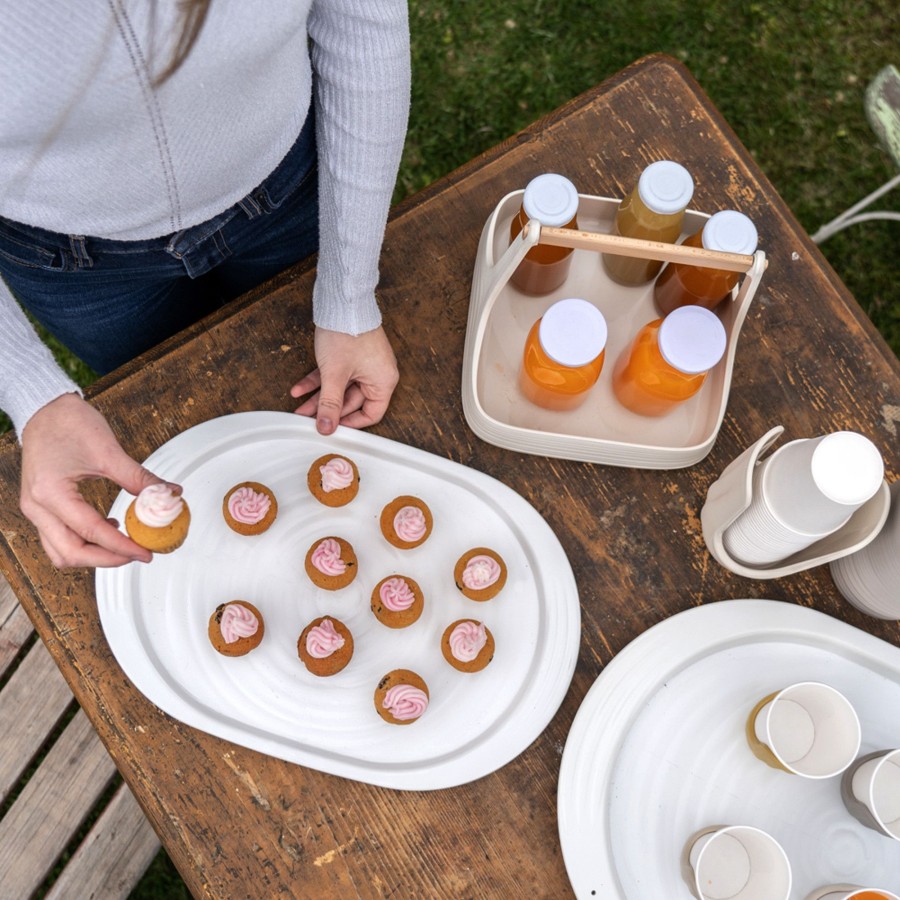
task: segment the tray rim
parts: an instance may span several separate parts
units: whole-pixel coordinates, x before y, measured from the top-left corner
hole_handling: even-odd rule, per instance
[[[822,612],[783,601],[741,598],[721,600],[690,608],[663,619],[633,639],[612,658],[590,686],[575,715],[563,749],[557,792],[558,830],[564,863],[576,896],[590,899],[592,893],[580,893],[573,871],[579,865],[568,834],[579,832],[578,815],[569,798],[577,795],[575,777],[579,772],[579,755],[589,753],[593,759],[603,759],[601,806],[608,808],[611,774],[628,730],[640,713],[641,706],[654,696],[666,679],[689,667],[694,662],[714,652],[760,639],[838,644],[870,659],[872,669],[900,679],[900,649],[884,640]],[[609,839],[604,820],[598,840],[597,865],[591,884],[598,897],[626,900],[609,851]],[[628,720],[622,728],[597,727],[600,718],[609,726],[609,706],[615,706],[613,713]],[[638,687],[634,673],[645,673],[648,655],[660,662]],[[590,735],[592,724],[600,738],[589,744],[584,738]]]
[[[684,468],[696,464],[711,451],[720,430],[727,406],[739,334],[766,266],[765,252],[757,249],[751,269],[740,283],[734,303],[735,320],[729,335],[724,362],[723,386],[714,426],[704,440],[689,446],[665,447],[555,432],[537,431],[501,421],[488,414],[481,403],[476,385],[484,336],[493,306],[518,262],[528,249],[524,235],[510,246],[510,252],[497,261],[493,259],[494,232],[501,216],[525,191],[520,189],[509,192],[497,204],[483,226],[474,267],[463,359],[461,391],[464,415],[469,426],[478,437],[497,446],[532,454],[633,468],[662,469]],[[589,194],[579,193],[579,203],[591,208],[618,206],[621,199]],[[686,220],[695,222],[709,219],[709,214],[689,208],[686,212]]]
[[[404,461],[412,460],[441,472],[462,473],[478,487],[498,491],[520,517],[531,511],[530,521],[540,533],[542,556],[550,560],[558,591],[536,599],[557,616],[550,624],[559,635],[554,652],[545,652],[533,677],[523,681],[517,701],[522,708],[511,712],[502,726],[489,729],[486,743],[494,755],[486,754],[482,742],[468,743],[461,766],[457,758],[438,757],[417,766],[410,762],[372,768],[363,761],[307,751],[302,747],[285,753],[285,739],[274,735],[269,741],[245,726],[243,732],[224,717],[211,722],[202,707],[185,701],[184,695],[167,684],[165,672],[145,690],[148,670],[159,676],[151,648],[141,646],[142,654],[115,652],[119,649],[132,650],[137,630],[133,616],[128,623],[131,633],[126,640],[110,628],[117,613],[115,590],[124,583],[130,569],[137,564],[116,569],[97,569],[95,576],[98,611],[105,638],[115,660],[136,689],[165,713],[189,726],[247,748],[323,772],[379,786],[402,790],[436,790],[464,784],[494,772],[525,751],[546,729],[568,693],[580,650],[581,626],[580,602],[573,572],[562,545],[542,515],[522,496],[492,476],[420,449],[370,433],[342,427],[328,439],[330,447],[355,447],[361,455],[369,445],[379,453],[393,454],[401,447]],[[221,442],[233,441],[236,419],[257,427],[285,427],[315,432],[315,420],[284,412],[254,411],[230,414],[210,419],[180,433],[152,452],[144,464],[161,475],[176,476],[173,465],[154,467],[154,461],[171,454],[173,442],[196,429],[207,429]],[[514,748],[501,744],[499,754],[493,746],[511,727],[511,721],[519,726]],[[124,508],[131,498],[124,490],[116,498],[109,513],[124,519]],[[539,685],[537,675],[550,673],[552,685]],[[207,449],[204,458],[214,455],[214,446]],[[466,770],[466,759],[474,760]]]

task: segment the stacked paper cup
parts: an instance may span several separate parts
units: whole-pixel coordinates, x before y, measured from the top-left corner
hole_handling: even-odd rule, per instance
[[[853,513],[876,493],[883,480],[883,461],[876,447],[865,437],[854,432],[837,432],[815,438],[793,441],[780,448],[754,469],[751,504],[723,534],[724,547],[736,559],[748,565],[764,566],[780,562],[834,532],[846,523]]]
[[[870,544],[855,553],[831,562],[831,572],[836,586],[845,599],[864,612],[875,617],[887,619],[900,619],[900,480],[891,484],[891,506],[888,518],[882,530]]]

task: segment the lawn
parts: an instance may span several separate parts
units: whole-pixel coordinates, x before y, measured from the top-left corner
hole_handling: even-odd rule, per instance
[[[895,0],[826,0],[683,3],[666,0],[632,0],[625,2],[507,0],[503,4],[489,0],[410,0],[414,91],[409,132],[395,199],[406,197],[647,53],[663,51],[685,62],[803,225],[810,232],[888,179],[894,172],[893,163],[878,144],[864,117],[863,94],[868,81],[887,63],[900,64],[900,21]],[[823,244],[826,257],[895,351],[900,355],[900,280],[896,264],[900,222],[858,225]],[[173,900],[189,896],[163,853],[132,896]],[[900,191],[885,205],[900,211]],[[91,373],[75,368],[85,383]]]

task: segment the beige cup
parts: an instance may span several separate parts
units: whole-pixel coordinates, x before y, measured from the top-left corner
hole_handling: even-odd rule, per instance
[[[860,723],[853,707],[842,694],[830,686],[817,682],[801,682],[789,686],[780,691],[762,698],[751,711],[746,728],[747,740],[754,755],[771,767],[804,777],[816,779],[832,777],[841,773],[851,764],[858,753],[861,739]]]
[[[765,832],[750,826],[724,826],[709,828],[692,837],[686,850],[692,879],[689,883],[694,896],[700,900],[788,900],[792,883],[791,867],[783,849],[775,839]]]
[[[842,799],[849,812],[863,824],[894,840],[900,841],[900,748],[875,752],[862,756],[845,772],[841,785]]]
[[[900,900],[897,894],[880,888],[863,887],[856,885],[843,884],[827,886],[817,889],[807,896],[805,900]]]

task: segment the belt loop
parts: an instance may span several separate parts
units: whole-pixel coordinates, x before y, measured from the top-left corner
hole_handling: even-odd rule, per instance
[[[86,239],[84,235],[69,235],[70,250],[74,259],[76,268],[93,268],[93,260],[87,249],[86,243]]]

